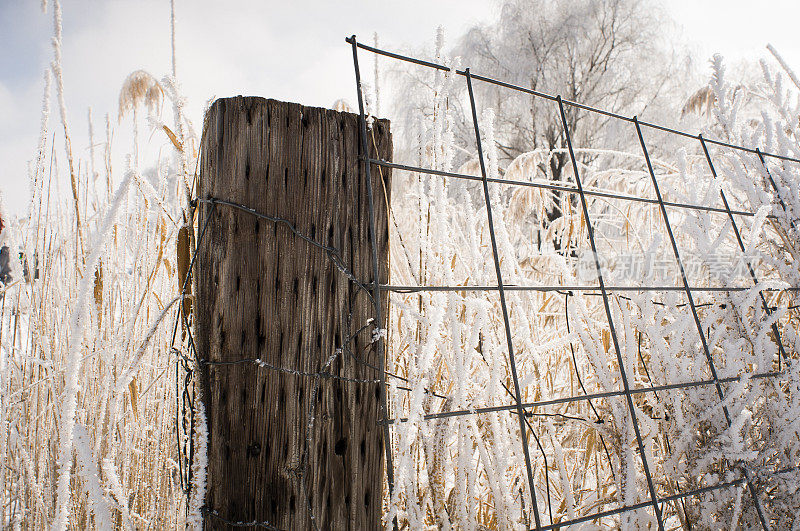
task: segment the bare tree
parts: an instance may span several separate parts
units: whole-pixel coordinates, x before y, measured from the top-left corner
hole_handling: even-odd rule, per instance
[[[562,98],[628,115],[638,115],[672,123],[669,115],[677,117],[686,94],[679,80],[689,75],[682,68],[691,68],[691,63],[680,61],[670,42],[674,29],[673,23],[653,0],[506,0],[500,4],[499,17],[492,23],[474,26],[460,38],[450,54],[474,72],[549,94],[560,94]],[[570,157],[560,149],[565,148],[565,139],[557,105],[551,101],[476,81],[474,85],[478,108],[494,108],[496,144],[505,163],[528,151],[545,150],[553,154],[538,166],[538,176],[558,181],[564,180]],[[625,125],[611,118],[566,106],[566,117],[575,146],[620,149],[633,148],[634,133],[620,128]],[[475,146],[470,113],[465,111],[462,98],[448,106],[454,117],[454,132],[457,142],[468,149]],[[425,127],[406,118],[425,109],[427,104],[404,89],[399,104],[407,130],[412,133]],[[557,200],[547,216],[552,220],[561,215]],[[581,162],[591,162],[592,155],[583,153]],[[411,84],[421,81],[409,74]]]

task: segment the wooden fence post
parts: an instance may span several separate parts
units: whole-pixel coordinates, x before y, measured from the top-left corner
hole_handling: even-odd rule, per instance
[[[384,473],[382,429],[380,425],[378,356],[372,336],[379,323],[369,322],[375,314],[371,293],[348,278],[347,272],[364,285],[373,282],[366,175],[359,160],[359,116],[260,98],[239,96],[215,101],[207,114],[202,141],[198,228],[211,216],[197,255],[195,333],[197,354],[203,361],[203,395],[209,431],[205,528],[227,528],[230,522],[262,522],[281,529],[372,529],[380,527]],[[388,282],[388,240],[389,170],[371,167],[381,283]],[[391,161],[392,147],[389,121],[375,120],[369,134],[370,155]],[[384,292],[381,301],[384,316],[388,315],[388,299]],[[260,217],[236,205],[273,218]]]

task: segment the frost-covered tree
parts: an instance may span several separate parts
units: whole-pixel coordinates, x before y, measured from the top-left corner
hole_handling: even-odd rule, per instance
[[[669,77],[677,71],[673,53],[667,42],[672,25],[655,3],[648,0],[557,1],[531,0],[510,0],[503,3],[498,20],[492,24],[475,26],[462,37],[453,52],[474,70],[515,84],[614,112],[643,114],[659,98],[675,88]],[[509,159],[540,146],[555,148],[561,144],[561,127],[554,105],[544,106],[532,104],[531,96],[498,91],[482,85],[478,95],[497,110],[498,147]],[[566,116],[578,144],[600,139],[608,118],[597,117],[570,107]],[[559,161],[556,172],[565,164]]]
[[[447,55],[456,59],[461,67],[470,67],[472,72],[621,114],[651,117],[660,122],[673,122],[680,108],[672,103],[685,101],[685,95],[679,82],[694,77],[691,61],[682,59],[669,42],[675,27],[657,3],[650,0],[507,0],[499,4],[499,15],[495,21],[474,26],[461,36]],[[527,177],[565,180],[564,172],[569,164],[558,108],[554,102],[475,81],[475,95],[478,109],[493,108],[496,116],[496,145],[499,151],[501,168],[523,153],[545,149],[550,155],[537,164],[537,172]],[[634,134],[620,134],[621,124],[612,118],[567,106],[566,113],[574,145],[613,149],[638,149]],[[427,90],[419,91],[421,71],[413,67],[405,77],[407,84],[396,103],[402,130],[409,133],[405,138],[415,138],[424,130],[416,120],[430,95]],[[461,157],[462,162],[474,148],[474,132],[468,103],[465,99],[466,87],[461,83],[461,97],[450,102],[447,108],[454,116],[454,134],[459,145],[467,150]],[[561,215],[558,198],[547,212],[551,220]],[[446,59],[440,37],[437,43],[437,58]],[[582,162],[591,162],[596,155],[581,153]],[[432,88],[435,83],[424,80],[423,87]],[[409,146],[401,145],[401,153],[406,156]],[[619,161],[606,160],[608,164],[619,167]]]

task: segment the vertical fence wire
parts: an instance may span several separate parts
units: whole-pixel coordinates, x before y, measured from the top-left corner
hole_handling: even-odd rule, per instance
[[[659,202],[659,206],[677,265],[679,270],[684,289],[701,342],[702,346],[714,383],[715,388],[729,429],[732,423],[729,411],[725,403],[724,395],[698,312],[672,228],[655,174],[637,117],[633,117],[633,121],[656,195]],[[769,529],[755,487],[750,478],[749,472],[745,466],[740,466],[747,479],[747,485],[756,508],[761,526],[765,531]]]
[[[758,147],[755,151],[760,161],[762,167],[775,193],[777,199],[782,208],[785,215],[790,214],[783,199],[782,194],[777,185],[766,163],[763,152]],[[797,230],[795,219],[790,217],[789,221],[792,228]]]
[[[375,346],[378,356],[377,365],[380,369],[379,373],[380,387],[379,394],[383,431],[387,481],[390,497],[393,493],[394,487],[394,476],[390,430],[387,400],[387,393],[385,377],[385,343],[382,318],[380,272],[378,256],[376,227],[373,192],[371,177],[367,131],[367,127],[358,57],[358,47],[355,35],[352,35],[352,50],[359,110],[361,158],[365,173],[369,211],[369,229],[373,267],[373,298],[375,309],[377,332]]]
[[[614,324],[607,291],[605,285],[594,236],[594,230],[589,213],[587,200],[584,191],[569,131],[569,127],[561,97],[556,97],[576,183],[579,191],[583,214],[586,222],[588,236],[598,277],[599,285],[603,300],[604,307],[615,352],[629,412],[631,417],[636,438],[652,504],[660,531],[664,531],[663,517],[647,459],[646,450],[641,435],[635,407],[632,397],[623,359]]]
[[[516,367],[515,355],[505,294],[497,245],[487,178],[487,172],[482,148],[482,144],[475,101],[469,68],[466,68],[466,77],[476,141],[478,157],[482,176],[484,202],[486,207],[488,223],[500,303],[504,324],[506,341],[509,359],[509,366],[514,386],[514,396],[516,403],[519,420],[523,451],[536,527],[541,530],[541,523],[536,494],[525,423],[525,413],[522,405],[521,390]]]
[[[738,245],[742,254],[742,259],[746,265],[754,286],[758,286],[759,282],[752,264],[747,255],[747,252],[734,216],[731,211],[729,203],[725,194],[720,185],[720,196],[727,213],[730,222]],[[782,360],[787,357],[782,341],[781,336],[776,324],[772,323],[771,327],[779,350],[778,361],[778,371],[782,371]],[[718,181],[718,177],[708,149],[705,141],[701,133],[698,137],[714,181]],[[772,311],[767,302],[763,292],[759,292],[763,308],[768,318],[772,316]]]

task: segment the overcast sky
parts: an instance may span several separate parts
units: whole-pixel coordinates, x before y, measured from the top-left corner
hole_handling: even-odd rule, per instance
[[[377,31],[382,48],[405,49],[431,41],[438,25],[453,39],[474,23],[491,20],[496,11],[492,0],[419,0],[259,1],[176,0],[178,76],[188,99],[190,116],[198,125],[202,120],[202,110],[209,98],[236,95],[257,95],[328,108],[337,99],[355,100],[351,52],[343,38],[354,33],[368,42]],[[86,150],[87,108],[92,105],[98,131],[106,111],[116,118],[118,91],[128,73],[141,68],[160,78],[170,70],[169,0],[133,0],[125,1],[63,0],[64,24],[64,78],[67,102],[76,151]],[[34,156],[38,134],[44,71],[51,59],[52,9],[42,15],[39,0],[0,0],[0,161],[0,193],[6,212],[13,215],[24,213],[27,200],[26,162]],[[665,0],[665,8],[683,28],[684,35],[702,59],[717,51],[730,59],[765,56],[765,44],[773,43],[792,66],[800,70],[800,40],[796,39],[800,8],[798,1],[708,0]],[[58,125],[57,106],[52,103],[51,130]]]

